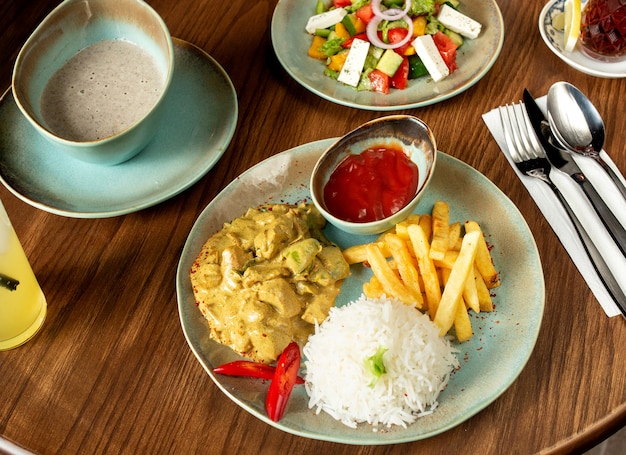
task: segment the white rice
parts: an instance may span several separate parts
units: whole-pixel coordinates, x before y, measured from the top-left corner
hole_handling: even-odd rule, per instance
[[[385,299],[375,300],[361,296],[358,300],[340,308],[332,308],[328,317],[315,331],[303,349],[306,380],[305,387],[309,397],[309,406],[319,414],[322,410],[349,427],[356,428],[358,424],[366,422],[374,427],[398,425],[405,427],[424,415],[431,414],[438,404],[437,398],[448,382],[451,372],[460,365],[455,350],[447,339],[438,337],[439,330],[427,315],[396,300]],[[387,349],[383,356],[386,373],[371,387],[373,375],[365,366],[366,360],[377,352],[380,346]]]

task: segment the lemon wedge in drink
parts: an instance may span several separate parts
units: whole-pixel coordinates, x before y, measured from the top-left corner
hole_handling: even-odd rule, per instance
[[[574,50],[580,34],[581,16],[581,0],[566,0],[564,7],[564,50],[567,52],[571,52]]]

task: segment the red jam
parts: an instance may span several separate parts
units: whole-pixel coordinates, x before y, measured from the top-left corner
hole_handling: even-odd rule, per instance
[[[330,178],[324,189],[324,200],[327,210],[336,217],[343,220],[353,222],[369,222],[379,220],[394,214],[407,205],[416,193],[418,182],[418,169],[416,164],[412,162],[400,147],[377,146],[368,149],[357,155],[350,155],[343,160],[332,173]]]
[[[585,50],[593,54],[600,54],[600,57],[618,57],[626,53],[626,3],[622,0],[589,0],[585,6],[583,13],[581,24],[581,41]]]

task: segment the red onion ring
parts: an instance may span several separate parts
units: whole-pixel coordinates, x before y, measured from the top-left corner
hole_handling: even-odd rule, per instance
[[[381,0],[371,0],[371,5],[374,15],[386,20],[397,20],[403,18],[407,14],[411,7],[411,0],[406,0],[404,10],[400,10],[399,8],[392,8],[381,12],[380,5]]]
[[[405,14],[403,14],[400,19],[404,18],[408,26],[408,32],[404,39],[396,43],[384,43],[378,36],[378,26],[383,19],[382,17],[375,15],[367,25],[366,31],[369,41],[375,46],[384,49],[394,49],[402,46],[409,42],[412,38],[413,30],[413,21]]]

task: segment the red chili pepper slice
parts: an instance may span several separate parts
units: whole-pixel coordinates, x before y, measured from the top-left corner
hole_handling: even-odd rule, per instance
[[[280,355],[278,361],[274,377],[269,387],[266,402],[266,411],[270,419],[276,422],[280,420],[284,413],[290,395],[297,380],[301,357],[299,345],[295,342],[291,342]]]
[[[270,380],[274,378],[276,367],[256,362],[241,360],[224,364],[213,369],[215,373],[231,376],[257,378]],[[296,379],[296,384],[304,384],[304,379],[298,376]]]

